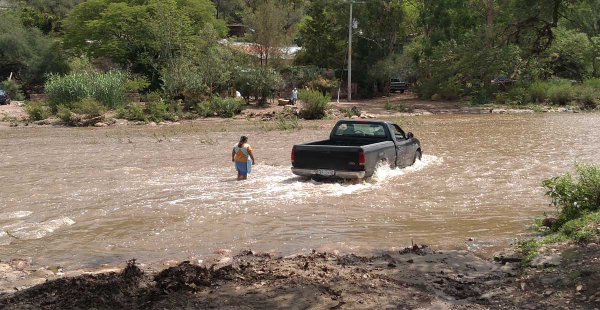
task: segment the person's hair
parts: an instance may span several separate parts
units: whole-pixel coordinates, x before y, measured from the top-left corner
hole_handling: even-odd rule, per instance
[[[248,137],[243,135],[244,136],[241,136],[239,141],[238,146],[239,147],[241,148],[245,142],[246,143],[248,141]]]

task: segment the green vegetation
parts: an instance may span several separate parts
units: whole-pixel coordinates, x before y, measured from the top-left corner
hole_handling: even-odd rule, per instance
[[[580,218],[584,215],[592,212],[596,212],[600,210],[600,166],[584,165],[578,165],[576,169],[577,175],[575,176],[568,174],[543,181],[544,187],[548,189],[547,194],[552,200],[552,205],[558,208],[559,212],[559,219],[553,228],[555,231],[568,221]]]
[[[275,117],[275,121],[273,122],[260,121],[258,126],[260,130],[265,131],[269,131],[278,130],[282,131],[293,130],[298,130],[302,128],[299,122],[299,118],[295,115],[287,114],[279,114]]]
[[[39,102],[26,102],[25,105],[25,110],[28,116],[31,121],[36,121],[43,120],[47,118],[51,115],[51,112],[49,107],[43,103]]]
[[[199,116],[206,117],[212,117],[216,116],[223,117],[232,117],[238,114],[240,114],[243,108],[244,104],[242,101],[232,98],[227,98],[215,97],[209,101],[202,102],[195,107],[196,111]]]
[[[568,240],[574,240],[580,242],[594,241],[600,239],[600,166],[582,165],[576,166],[576,175],[567,174],[546,180],[542,183],[548,190],[546,195],[550,197],[552,205],[558,209],[558,218],[554,221],[548,221],[549,230],[543,238],[539,239],[526,240],[520,244],[520,249],[524,254],[527,262],[537,255],[537,252],[542,246]]]
[[[406,112],[412,112],[412,109],[401,103],[395,104],[394,104],[389,101],[388,100],[385,104],[384,108],[389,111]]]
[[[135,103],[131,103],[117,110],[117,117],[133,121],[151,122],[176,121],[180,120],[184,115],[182,106],[176,102],[167,102],[160,100],[152,101],[145,104]]]
[[[125,94],[129,92],[160,93],[164,103],[149,99],[143,109],[128,107],[121,112],[135,119],[163,119],[217,115],[227,117],[237,114],[235,103],[218,101],[239,91],[248,103],[264,105],[276,97],[288,98],[292,87],[305,88],[330,95],[340,90],[345,93],[348,64],[348,25],[349,3],[345,0],[272,0],[267,1],[215,0],[62,0],[50,1],[28,0],[9,0],[15,9],[0,10],[0,80],[12,79],[14,85],[5,85],[15,100],[46,90],[50,98],[49,105],[56,114],[60,104],[70,108],[85,98],[92,98],[113,111],[127,105]],[[419,96],[428,100],[464,100],[475,106],[491,103],[525,106],[531,104],[576,105],[583,109],[596,109],[600,101],[600,31],[598,27],[600,4],[597,0],[520,1],[516,0],[498,1],[454,0],[428,1],[378,0],[356,3],[353,13],[352,74],[357,91],[354,98],[366,98],[388,94],[391,77],[405,79]],[[325,107],[311,103],[305,118],[321,118]],[[227,24],[245,24],[244,33],[239,37],[228,36]],[[393,110],[404,111],[403,107],[387,107]],[[287,49],[295,43],[302,49]],[[142,118],[138,113],[152,113]]]
[[[300,112],[301,117],[308,119],[320,119],[324,117],[329,106],[330,97],[321,93],[322,92],[311,90],[301,90],[299,93],[299,100],[303,102],[302,109]]]
[[[45,87],[49,100],[49,105],[55,111],[59,105],[71,106],[80,101],[86,98],[92,98],[100,102],[109,108],[113,108],[118,107],[124,104],[126,89],[127,75],[119,71],[112,71],[105,73],[72,73],[63,76],[55,75],[50,76],[46,82]]]
[[[12,100],[19,101],[21,101],[25,99],[22,89],[20,84],[14,80],[7,80],[1,83],[0,84],[0,88],[4,90],[8,93]]]

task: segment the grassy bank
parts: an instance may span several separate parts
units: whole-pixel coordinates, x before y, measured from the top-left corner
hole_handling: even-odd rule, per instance
[[[551,198],[551,204],[558,209],[555,217],[547,217],[536,222],[536,228],[541,234],[540,238],[532,239],[521,242],[519,247],[523,254],[525,263],[529,263],[540,254],[540,250],[548,246],[566,242],[587,243],[598,242],[600,238],[600,165],[577,165],[575,175],[567,174],[546,180],[542,183],[547,190],[546,195]]]

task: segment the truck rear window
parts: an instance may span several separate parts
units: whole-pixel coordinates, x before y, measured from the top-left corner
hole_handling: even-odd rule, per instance
[[[386,136],[385,131],[383,125],[379,124],[375,124],[363,123],[365,124],[357,123],[343,123],[338,125],[334,132],[334,136],[339,137],[362,137],[385,138]]]

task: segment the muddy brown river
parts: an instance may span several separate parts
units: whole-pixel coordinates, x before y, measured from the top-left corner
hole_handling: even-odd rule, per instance
[[[103,129],[42,128],[0,128],[0,260],[28,257],[37,265],[59,265],[72,268],[121,263],[130,258],[148,262],[170,259],[204,258],[218,249],[272,251],[285,255],[316,249],[345,252],[360,252],[409,245],[413,242],[448,247],[467,247],[466,238],[474,238],[479,246],[506,244],[526,233],[532,219],[552,210],[541,186],[543,179],[573,170],[575,162],[600,164],[600,114],[528,114],[524,115],[451,115],[408,117],[394,120],[421,140],[425,156],[411,168],[399,169],[381,168],[371,180],[356,183],[306,181],[291,175],[289,161],[291,145],[325,138],[334,121],[306,123],[301,131],[266,130],[263,125],[242,120],[198,123],[164,127],[120,127]],[[234,169],[230,159],[231,148],[242,133],[248,134],[258,162],[247,182],[236,182]]]

